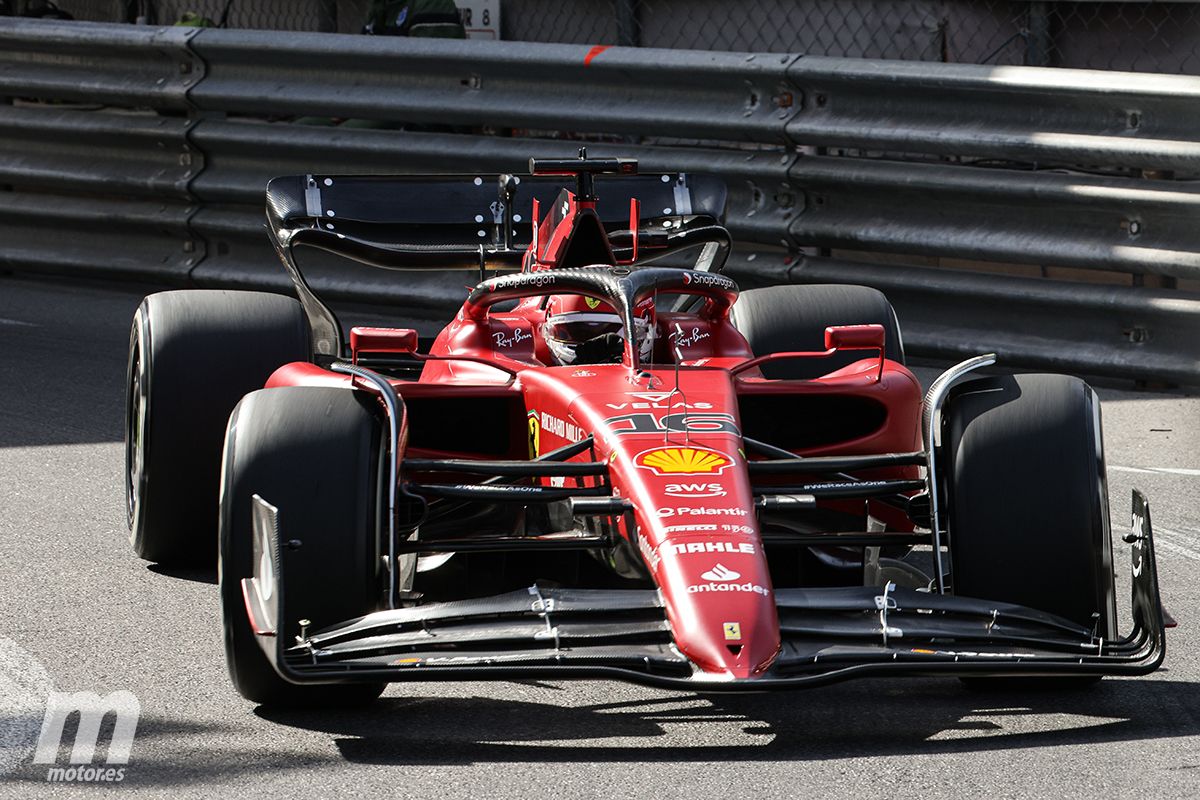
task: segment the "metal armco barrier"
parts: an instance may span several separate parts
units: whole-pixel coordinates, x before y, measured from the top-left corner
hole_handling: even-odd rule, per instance
[[[899,310],[910,353],[943,356],[995,349],[1012,364],[1200,385],[1200,294],[1176,289],[1057,281],[854,259],[853,253],[1033,265],[1200,281],[1200,183],[1200,128],[1192,125],[1200,78],[748,54],[159,27],[0,19],[0,267],[144,279],[174,285],[288,288],[263,230],[263,190],[269,177],[295,173],[521,172],[530,155],[571,156],[580,142],[546,136],[548,131],[587,134],[590,154],[636,156],[645,171],[711,172],[724,176],[730,188],[728,225],[739,245],[729,268],[745,282],[862,282],[885,290]],[[394,304],[399,315],[438,315],[462,299],[462,275],[385,274],[314,255],[313,284],[334,298]],[[301,123],[343,118],[375,121],[376,127]]]
[[[838,259],[806,257],[795,259],[780,253],[761,252],[732,259],[730,268],[738,271],[744,284],[752,275],[763,283],[777,283],[784,274],[791,283],[860,283],[881,289],[895,306],[908,352],[945,359],[962,359],[986,351],[998,353],[1000,362],[1053,371],[1080,371],[1083,365],[1094,374],[1136,379],[1152,375],[1162,381],[1195,384],[1200,336],[1200,296],[1159,289],[1027,279],[1020,277],[890,264],[869,264]]]
[[[1037,162],[1191,170],[1200,168],[1200,134],[1189,121],[1200,98],[1200,79],[1184,76],[1020,67],[996,67],[804,57],[787,70],[790,83],[805,97],[804,109],[787,122],[790,140],[810,145]]]
[[[942,164],[915,165],[892,161],[803,156],[790,169],[790,178],[805,189],[809,207],[793,219],[788,232],[795,242],[819,242],[824,246],[886,252],[1170,276],[1185,279],[1200,277],[1200,184],[1043,171],[974,169]]]
[[[199,30],[191,27],[168,28],[51,22],[0,18],[0,93],[90,103],[101,103],[183,110],[188,108],[187,93],[201,77],[196,58],[187,45]]]
[[[786,91],[786,68],[797,57],[603,47],[598,54],[588,47],[462,40],[407,39],[399,46],[390,37],[336,36],[239,30],[203,31],[192,42],[192,49],[208,64],[208,76],[190,92],[191,101],[201,110],[258,114],[312,114],[315,108],[331,116],[430,123],[508,127],[784,143],[786,114],[779,114],[775,103]]]

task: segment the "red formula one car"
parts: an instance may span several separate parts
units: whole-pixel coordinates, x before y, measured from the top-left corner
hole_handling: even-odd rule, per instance
[[[228,662],[235,686],[251,701],[280,703],[373,698],[389,680],[604,677],[707,690],[801,687],[864,675],[951,675],[980,679],[1146,674],[1162,663],[1165,647],[1149,516],[1144,497],[1134,497],[1132,632],[1119,635],[1098,399],[1083,381],[1059,375],[967,377],[995,360],[983,355],[948,370],[925,393],[905,364],[896,317],[883,295],[865,287],[788,285],[744,291],[721,272],[729,248],[723,183],[700,176],[639,174],[632,160],[587,158],[530,161],[530,176],[383,178],[314,175],[274,179],[267,191],[269,229],[299,299],[254,292],[188,291],[150,295],[135,315],[129,364],[128,490],[131,539],[139,556],[175,564],[212,558],[219,527],[219,570]],[[470,269],[480,273],[457,315],[423,351],[413,329],[343,327],[305,282],[294,255],[301,244],[391,270]],[[532,218],[517,211],[517,192],[532,195]]]

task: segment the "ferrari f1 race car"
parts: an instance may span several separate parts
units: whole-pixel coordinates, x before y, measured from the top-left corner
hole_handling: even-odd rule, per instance
[[[132,545],[141,558],[176,564],[203,562],[217,550],[226,653],[234,685],[248,699],[269,704],[378,697],[386,682],[435,679],[610,678],[699,690],[752,690],[812,686],[857,676],[948,675],[994,682],[1013,676],[1078,679],[1149,673],[1162,663],[1165,645],[1149,511],[1140,493],[1132,501],[1132,630],[1119,633],[1099,402],[1085,382],[1061,375],[971,375],[996,360],[985,354],[950,368],[924,392],[906,364],[897,318],[879,291],[854,285],[786,285],[742,291],[722,270],[730,249],[724,183],[702,175],[638,175],[636,161],[581,157],[530,160],[529,175],[385,177],[307,175],[274,179],[266,189],[269,232],[298,299],[269,293],[193,289],[149,295],[134,318],[128,373],[127,496]],[[387,270],[459,269],[479,274],[457,314],[430,344],[405,327],[344,327],[297,267],[300,247],[317,248]]]

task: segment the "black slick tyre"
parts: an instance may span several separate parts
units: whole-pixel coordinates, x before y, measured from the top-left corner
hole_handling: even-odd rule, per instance
[[[1116,637],[1116,608],[1099,399],[1085,382],[1063,375],[1020,375],[983,378],[966,382],[952,391],[943,414],[942,434],[953,591],[959,595],[1019,604],[1063,617],[1095,631],[1108,641]],[[969,683],[977,687],[1012,686],[1004,680],[972,679]]]
[[[225,449],[221,495],[219,579],[227,665],[235,687],[242,696],[256,703],[278,706],[326,704],[343,705],[370,702],[383,691],[383,684],[293,684],[279,675],[263,653],[249,624],[240,582],[253,574],[252,497],[258,495],[277,509],[280,536],[300,543],[281,564],[279,579],[286,588],[286,617],[279,621],[279,635],[291,640],[299,631],[299,618],[309,619],[312,631],[378,610],[383,596],[379,545],[382,425],[370,399],[346,388],[288,387],[256,391],[242,399],[230,417]]]
[[[211,566],[216,553],[217,495],[223,434],[230,411],[243,395],[261,387],[274,370],[284,363],[310,360],[308,324],[298,302],[286,296],[255,292],[214,290],[181,290],[146,296],[133,319],[127,375],[125,488],[130,542],[137,556],[168,566]]]
[[[900,364],[905,364],[902,336],[894,309],[883,293],[871,287],[835,284],[788,284],[742,291],[731,310],[730,319],[746,340],[755,356],[784,352],[819,352],[825,350],[825,330],[829,326],[875,324],[883,326],[885,333],[885,357]],[[849,351],[822,358],[797,358],[762,364],[759,369],[769,379],[801,380],[817,378],[865,358],[874,358],[874,352]],[[811,548],[815,558],[805,557],[807,575],[832,584],[843,583],[848,577],[846,553],[836,548]],[[898,557],[907,552],[906,548],[888,548],[885,554]],[[853,567],[849,571],[861,574],[861,568]]]
[[[904,364],[903,342],[895,312],[885,296],[877,290],[865,286],[829,284],[797,285],[791,284],[748,290],[741,293],[731,311],[731,320],[748,342],[755,357],[779,352],[824,350],[824,332],[826,327],[840,325],[879,324],[885,328],[885,355],[891,360]],[[763,365],[761,369],[765,377],[777,379],[800,379],[815,378],[866,357],[861,352],[846,352],[823,359],[795,359]]]

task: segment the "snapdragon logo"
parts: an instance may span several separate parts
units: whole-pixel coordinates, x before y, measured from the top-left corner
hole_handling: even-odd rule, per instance
[[[52,782],[119,782],[124,779],[140,714],[140,703],[132,692],[120,690],[103,697],[93,692],[50,693],[33,760],[36,765],[53,765],[57,763],[67,718],[77,712],[79,721],[67,767],[50,766],[45,779]],[[103,720],[110,714],[115,715],[115,722],[103,766],[94,766],[93,762]]]

